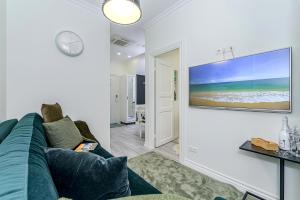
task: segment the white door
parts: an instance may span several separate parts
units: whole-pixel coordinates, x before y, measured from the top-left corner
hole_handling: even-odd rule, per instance
[[[136,121],[136,109],[135,111],[136,103],[136,80],[135,76],[128,76],[127,81],[127,85],[128,85],[127,89],[128,99],[127,97],[128,103],[127,101],[128,109],[128,119],[131,119],[128,121]]]
[[[173,107],[174,93],[174,67],[156,58],[156,82],[155,80],[156,88],[156,129],[155,137],[156,139],[156,147],[163,145],[175,139],[174,128],[174,111]]]
[[[116,123],[120,123],[120,86],[120,78],[121,77],[112,75],[111,77],[110,75],[110,122],[111,124]]]

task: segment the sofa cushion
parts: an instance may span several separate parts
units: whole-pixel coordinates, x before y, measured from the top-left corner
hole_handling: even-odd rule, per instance
[[[74,121],[74,122],[76,126],[79,130],[81,134],[83,137],[94,141],[99,143],[92,133],[91,133],[89,128],[86,122],[78,120],[79,121]]]
[[[17,119],[13,119],[5,121],[0,124],[0,144],[2,143],[4,139],[8,136],[13,128],[14,128],[18,121]]]
[[[140,195],[157,194],[161,194],[161,192],[150,184],[150,183],[147,182],[141,177],[129,168],[128,169],[128,176],[131,193],[132,196]],[[91,151],[93,153],[101,156],[105,158],[110,158],[114,156],[108,152],[103,148],[99,145],[98,145],[95,150]]]
[[[78,129],[72,120],[68,117],[62,119],[55,122],[45,123],[42,125],[44,126],[46,130],[46,134],[51,146],[55,148],[73,149],[81,143],[83,142],[83,138],[80,133]]]
[[[71,150],[59,149],[46,149],[46,155],[49,167],[56,186],[60,196],[77,200],[87,199],[92,200],[103,200],[112,199],[129,196],[130,192],[128,179],[127,162],[127,157],[105,159],[102,157],[92,153],[86,152],[75,152]]]
[[[44,155],[44,148],[47,146],[42,125],[43,119],[37,114],[28,114],[19,121],[12,131],[2,143],[0,146],[0,199],[42,200],[50,200],[57,199],[58,195],[56,189],[49,171],[46,159]]]
[[[61,107],[58,103],[54,104],[42,104],[41,111],[44,121],[44,122],[48,123],[49,122],[59,121],[57,120],[63,119],[63,113]]]

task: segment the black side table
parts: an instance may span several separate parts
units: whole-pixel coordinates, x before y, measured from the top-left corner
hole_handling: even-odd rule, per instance
[[[251,144],[251,142],[250,141],[246,141],[243,145],[241,145],[239,149],[251,152],[256,153],[267,156],[275,158],[280,160],[280,200],[284,200],[284,169],[285,161],[289,161],[291,162],[300,164],[300,158],[292,155],[289,152],[280,150],[278,152],[268,151],[264,149]]]

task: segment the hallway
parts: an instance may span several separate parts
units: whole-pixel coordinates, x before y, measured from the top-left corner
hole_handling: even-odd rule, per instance
[[[129,158],[128,159],[141,155],[150,151],[152,151],[151,150],[145,147],[144,144],[144,138],[140,138],[139,133],[139,129],[138,125],[129,125],[127,126],[123,126],[119,127],[111,128],[111,150],[113,155],[116,156],[126,156]],[[179,151],[178,144],[178,140],[176,140],[157,148],[153,151],[155,151],[165,156],[166,157],[171,159],[177,161],[179,160],[178,149]]]

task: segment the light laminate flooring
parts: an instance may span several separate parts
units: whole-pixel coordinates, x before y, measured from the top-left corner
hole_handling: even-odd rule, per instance
[[[111,150],[113,155],[118,157],[121,156],[127,156],[128,158],[129,159],[146,153],[150,151],[152,151],[151,150],[145,147],[144,144],[144,138],[140,138],[139,133],[139,126],[137,125],[130,125],[126,126],[119,127],[113,128],[111,128]],[[175,147],[175,145],[178,145],[178,140],[176,140],[153,150],[161,154],[170,159],[177,161],[179,160],[178,152],[178,148]]]

